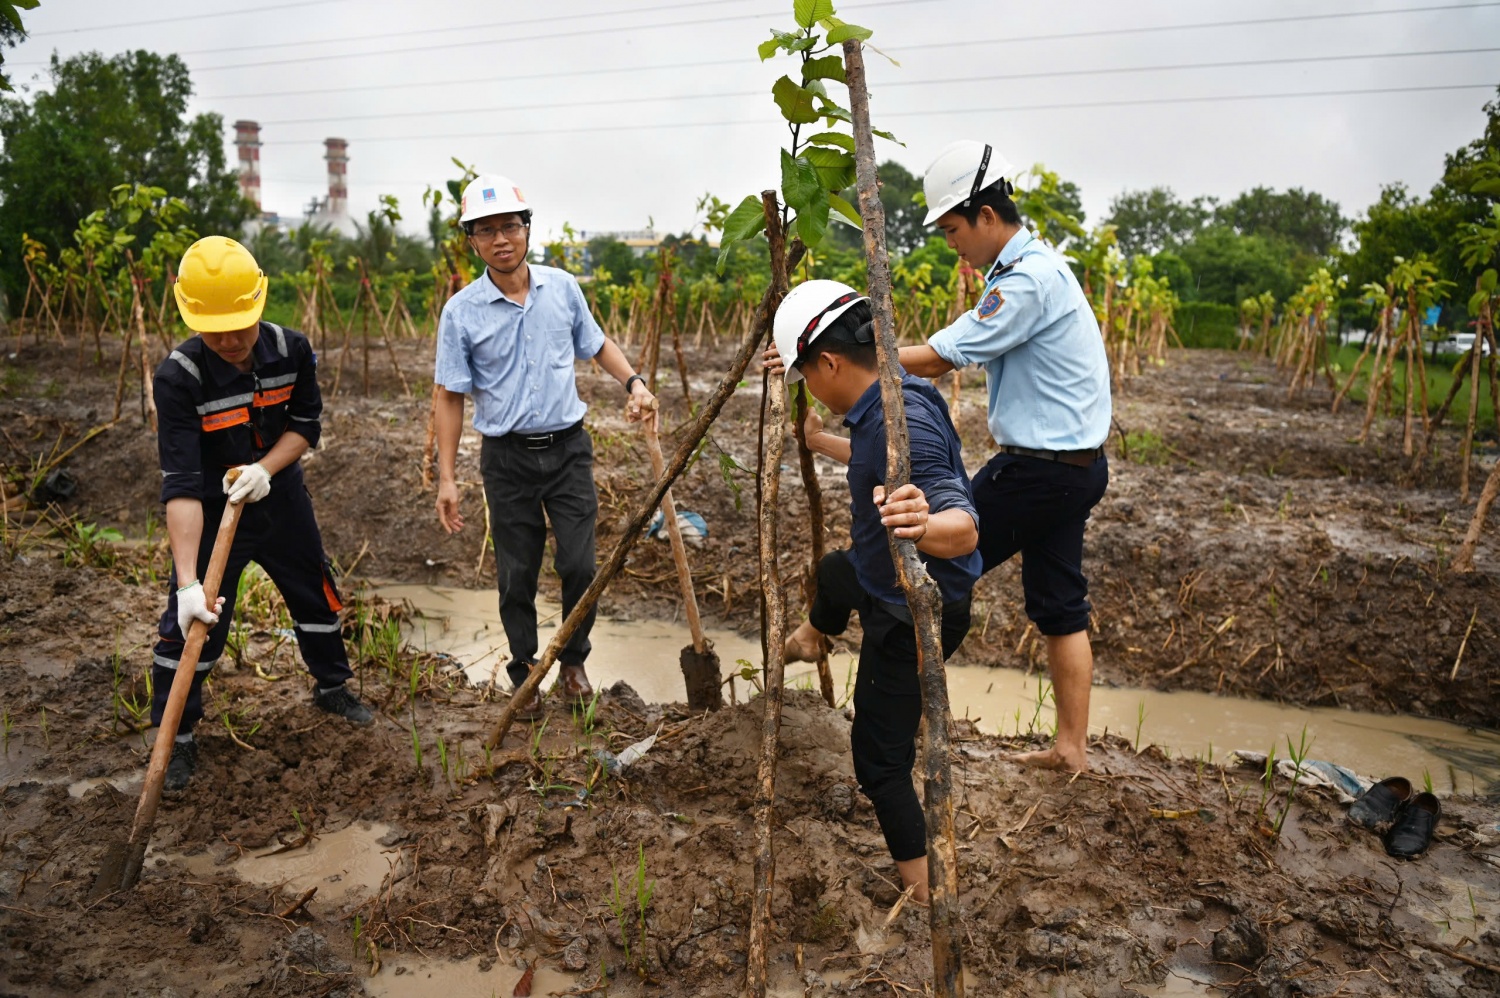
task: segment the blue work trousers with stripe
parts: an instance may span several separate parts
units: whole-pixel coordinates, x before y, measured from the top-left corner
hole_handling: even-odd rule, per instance
[[[246,505],[234,539],[220,592],[226,599],[217,625],[211,630],[201,655],[178,733],[188,733],[203,716],[201,685],[224,651],[235,607],[239,578],[250,560],[261,566],[282,595],[291,618],[302,658],[320,688],[329,689],[344,684],[352,675],[342,639],[338,615],[342,605],[326,559],[312,505],[299,468],[295,466],[275,478],[271,492],[262,500]],[[154,648],[152,725],[159,725],[185,641],[177,620],[177,580],[174,569],[169,581],[167,608],[159,621],[159,639]],[[200,579],[205,576],[226,498],[221,495],[203,502],[204,532],[199,545],[197,568]]]

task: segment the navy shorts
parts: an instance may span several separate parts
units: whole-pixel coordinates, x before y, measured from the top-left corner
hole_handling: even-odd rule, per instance
[[[1022,577],[1026,614],[1044,636],[1063,636],[1086,630],[1089,618],[1088,583],[1082,571],[1083,537],[1089,514],[1106,492],[1109,475],[1107,458],[1101,457],[1086,467],[1002,452],[993,457],[971,482],[979,521],[979,548],[986,573],[1020,552],[1023,558]]]

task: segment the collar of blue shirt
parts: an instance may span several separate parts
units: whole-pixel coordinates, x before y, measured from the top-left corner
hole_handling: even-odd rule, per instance
[[[507,297],[495,283],[490,271],[486,267],[484,285],[486,289],[486,300],[490,303],[506,301],[514,305],[518,304]],[[529,303],[531,294],[546,283],[545,275],[528,263],[528,294],[527,299]]]
[[[1025,247],[1031,243],[1035,237],[1029,230],[1023,227],[1015,233],[1002,249],[995,263],[986,275],[986,283],[994,279],[998,271],[1008,266],[1020,257]]]
[[[845,415],[843,420],[844,426],[852,426],[859,425],[873,409],[879,407],[880,418],[883,418],[884,411],[881,402],[881,384],[878,377],[865,391]],[[903,368],[901,372],[901,378],[903,385],[912,377]]]

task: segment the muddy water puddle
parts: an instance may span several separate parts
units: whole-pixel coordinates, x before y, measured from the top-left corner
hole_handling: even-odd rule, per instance
[[[1287,739],[1297,746],[1306,730],[1309,758],[1327,760],[1374,779],[1403,774],[1419,785],[1429,775],[1435,793],[1500,793],[1500,735],[1424,718],[1366,713],[1329,708],[1301,708],[1195,692],[1169,692],[1097,686],[1091,694],[1091,730],[1118,734],[1143,747],[1154,744],[1177,756],[1222,761],[1236,748],[1265,752],[1274,745],[1279,759],[1288,756]],[[376,590],[384,598],[408,601],[419,614],[406,635],[414,647],[454,656],[472,681],[507,684],[503,667],[509,660],[495,591],[394,584]],[[599,618],[593,631],[588,673],[597,688],[623,679],[649,703],[682,702],[686,692],[678,664],[680,648],[691,643],[685,623]],[[1046,680],[1017,670],[949,664],[947,671],[953,715],[973,719],[985,732],[1007,734],[1053,730],[1055,714]],[[738,671],[737,659],[760,663],[759,642],[726,630],[709,630],[726,676]],[[852,687],[854,656],[836,653],[830,662],[836,690],[842,698]],[[545,648],[561,616],[558,605],[539,600],[540,644]],[[788,686],[816,687],[814,666],[798,663],[787,668]]]
[[[207,876],[230,868],[243,882],[265,885],[283,885],[288,893],[299,893],[317,886],[320,900],[335,901],[374,894],[390,870],[396,854],[379,843],[391,831],[388,825],[355,823],[337,831],[317,835],[308,844],[294,848],[277,847],[244,854],[226,863],[212,853],[185,855],[175,853],[166,855],[182,862],[194,875]]]
[[[380,973],[363,981],[365,991],[373,998],[428,998],[438,994],[445,998],[489,998],[512,995],[524,971],[508,964],[499,964],[486,971],[479,969],[479,960],[443,961],[400,960],[387,964]],[[578,982],[577,978],[539,965],[535,970],[530,994],[541,995],[569,992]]]

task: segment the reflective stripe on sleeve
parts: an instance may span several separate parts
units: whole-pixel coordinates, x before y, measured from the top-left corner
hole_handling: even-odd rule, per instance
[[[288,357],[288,352],[285,335],[283,328],[274,323],[268,322],[264,324],[270,326],[275,336],[278,353],[282,357]]]
[[[179,351],[173,350],[168,356],[176,362],[190,375],[201,384],[202,380],[201,374],[195,363]]]
[[[326,624],[311,624],[296,622],[294,627],[307,633],[338,633],[341,629],[341,625],[337,622]]]
[[[180,663],[176,660],[168,658],[158,653],[153,655],[153,665],[174,671],[178,669]],[[208,662],[200,661],[196,667],[196,672],[205,672],[214,668],[217,663],[216,659]]]

